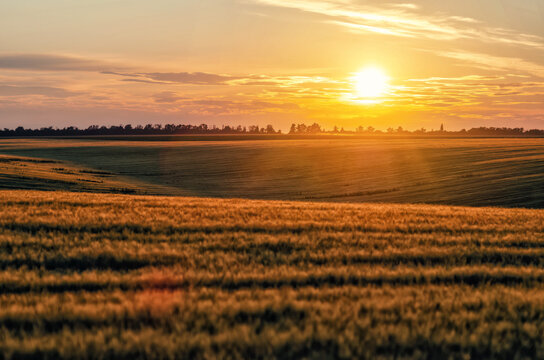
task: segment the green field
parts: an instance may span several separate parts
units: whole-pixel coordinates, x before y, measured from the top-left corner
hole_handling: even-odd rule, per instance
[[[69,163],[62,166],[76,166],[109,173],[125,180],[129,188],[136,187],[149,194],[235,198],[349,202],[425,203],[470,206],[490,206],[544,208],[544,139],[511,138],[505,139],[441,138],[353,138],[347,137],[301,140],[232,140],[213,137],[217,141],[159,141],[153,136],[147,142],[138,137],[133,141],[86,139],[18,139],[0,140],[0,154],[51,159]],[[48,187],[38,182],[33,188],[43,189]],[[6,188],[0,178],[0,188]]]
[[[345,204],[165,197],[50,192],[0,191],[0,355],[4,358],[122,359],[225,358],[520,358],[544,358],[544,211],[538,210],[454,207],[417,205]]]

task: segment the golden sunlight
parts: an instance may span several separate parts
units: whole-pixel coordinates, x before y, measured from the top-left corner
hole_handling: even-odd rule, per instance
[[[352,78],[354,86],[355,93],[354,95],[359,99],[377,98],[383,95],[387,91],[389,78],[384,71],[376,67],[369,67],[360,71]]]

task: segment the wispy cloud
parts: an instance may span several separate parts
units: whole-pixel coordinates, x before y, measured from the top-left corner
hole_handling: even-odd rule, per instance
[[[440,51],[436,53],[439,55],[460,61],[464,63],[468,63],[483,70],[510,72],[520,72],[541,78],[544,78],[544,65],[528,61],[520,58],[496,56],[487,54],[470,52],[458,50],[459,51]]]
[[[424,15],[416,4],[395,4],[387,3],[380,6],[372,6],[360,4],[347,0],[299,0],[295,1],[287,0],[254,0],[255,2],[266,5],[296,9],[302,11],[321,15],[325,17],[323,21],[344,27],[352,31],[378,33],[383,35],[436,40],[473,40],[494,43],[498,43],[544,49],[544,39],[536,35],[524,34],[508,29],[485,26],[477,19],[460,16],[440,14]]]
[[[143,75],[154,80],[181,83],[187,84],[208,85],[220,85],[225,84],[229,81],[237,79],[238,77],[200,72],[179,72],[177,73],[147,73]]]
[[[5,54],[0,56],[0,69],[22,70],[45,71],[101,71],[114,66],[105,62],[76,57],[60,55],[36,54]]]
[[[186,97],[180,96],[176,93],[172,91],[164,91],[153,95],[155,102],[160,103],[175,103],[181,100],[189,99]]]
[[[226,85],[230,81],[241,79],[241,77],[226,75],[201,72],[156,72],[148,73],[144,72],[138,73],[125,73],[109,71],[102,71],[102,74],[115,75],[125,77],[130,77],[130,79],[123,79],[122,81],[144,82],[149,83],[160,83],[165,84],[174,83],[200,85]]]
[[[418,9],[419,7],[418,5],[410,3],[392,3],[387,5],[390,5],[391,7],[395,7],[409,9]]]
[[[126,79],[122,79],[119,81],[128,82],[140,83],[155,84],[170,84],[169,82],[157,81],[150,80],[146,79],[136,78],[130,78]]]
[[[145,73],[147,72],[129,73],[123,73],[108,71],[103,71],[101,74],[121,76],[126,78],[120,80],[126,82],[134,82],[155,84],[172,85],[178,84],[201,85],[260,86],[298,86],[314,84],[326,85],[339,83],[339,81],[321,76],[276,76],[249,74],[239,75],[217,74],[202,72],[171,72],[165,73],[161,72]]]
[[[80,95],[80,93],[70,91],[60,88],[56,87],[36,86],[24,86],[4,85],[0,85],[0,96],[17,96],[34,95],[38,95],[55,98],[65,98]]]

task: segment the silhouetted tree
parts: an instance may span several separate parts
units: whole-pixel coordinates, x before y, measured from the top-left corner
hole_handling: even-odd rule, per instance
[[[37,129],[29,129],[19,126],[14,129],[5,128],[0,131],[0,137],[56,136],[109,135],[144,135],[201,134],[280,134],[270,124],[262,128],[257,125],[252,125],[248,127],[225,125],[219,128],[215,125],[209,126],[205,124],[196,125],[174,124],[154,124],[139,125],[134,127],[130,124],[115,126],[108,127],[104,126],[92,125],[85,129],[70,126],[63,128],[44,127]],[[445,131],[442,124],[439,131],[428,131],[424,128],[410,132],[399,126],[396,131],[388,127],[386,134],[408,134],[431,136],[438,134],[444,134],[468,136],[544,136],[544,130],[537,129],[525,130],[521,128],[508,128],[484,127],[465,129],[456,132],[450,131]],[[317,122],[309,126],[302,124],[292,124],[289,131],[290,134],[348,133],[364,133],[380,135],[385,133],[370,126],[365,129],[359,125],[355,131],[347,131],[343,128],[339,131],[336,125],[332,131],[325,131]]]
[[[308,127],[307,130],[308,133],[317,134],[322,132],[320,125],[316,123],[314,123]]]
[[[293,123],[292,122],[290,129],[289,134],[295,134],[297,130],[297,128],[295,124]]]

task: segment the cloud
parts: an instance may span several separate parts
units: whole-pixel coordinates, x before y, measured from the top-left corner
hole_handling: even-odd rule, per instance
[[[419,7],[418,5],[409,3],[399,3],[397,4],[390,4],[390,6],[394,7],[410,9],[418,9]]]
[[[34,95],[38,95],[50,97],[55,98],[65,98],[80,95],[80,93],[70,91],[60,88],[55,87],[37,86],[22,86],[4,85],[0,85],[0,96],[15,96]]]
[[[115,75],[125,77],[129,77],[132,79],[125,79],[121,81],[141,82],[150,83],[170,84],[174,83],[200,85],[228,85],[228,82],[236,80],[243,79],[243,77],[210,73],[202,72],[158,72],[148,73],[144,72],[140,73],[123,73],[111,71],[103,71],[100,73],[104,74]]]
[[[410,79],[394,86],[393,90],[389,95],[384,105],[394,108],[398,111],[405,109],[417,109],[423,112],[442,114],[461,114],[478,112],[482,115],[486,114],[491,119],[496,112],[507,111],[516,113],[518,117],[529,116],[539,109],[538,102],[544,100],[544,81],[525,81],[519,82],[519,77],[506,74],[501,76],[468,75],[460,77],[436,77],[420,79]]]
[[[535,76],[540,78],[544,78],[544,65],[542,65],[518,58],[510,57],[503,57],[486,54],[462,51],[443,51],[437,53],[438,55],[473,64],[473,66],[484,70],[512,72],[521,72]]]
[[[158,84],[170,84],[167,82],[159,81],[155,81],[143,79],[138,79],[130,78],[128,79],[122,79],[119,81],[128,82],[136,82],[141,83]]]
[[[357,4],[351,0],[258,0],[253,1],[265,5],[289,8],[325,16],[325,22],[335,24],[346,28],[351,31],[377,33],[390,36],[437,40],[472,40],[493,43],[498,43],[544,49],[544,38],[535,35],[523,34],[510,30],[494,27],[483,26],[479,20],[467,17],[438,14],[425,15],[418,11],[419,7],[413,4],[385,4],[380,7]]]
[[[287,76],[275,77],[264,75],[247,74],[242,76],[239,76],[201,72],[174,72],[164,73],[160,72],[148,73],[123,73],[108,71],[101,71],[102,74],[114,75],[129,78],[120,81],[156,84],[168,84],[215,85],[230,85],[234,86],[238,85],[257,86],[310,86],[313,84],[320,84],[321,87],[325,84],[334,84],[339,82],[329,78],[316,76]]]
[[[245,79],[239,83],[239,85],[258,86],[273,86],[281,84],[280,82],[272,80],[251,80]]]
[[[138,74],[127,73],[123,73],[114,71],[103,71],[99,72],[102,74],[113,75],[124,76],[129,77],[138,76]]]
[[[7,54],[5,55],[0,55],[0,69],[26,70],[41,71],[100,71],[112,66],[104,62],[75,57],[59,55],[35,54]]]
[[[226,100],[217,100],[209,99],[205,99],[203,100],[198,100],[192,101],[192,104],[200,105],[213,106],[226,106],[235,104],[235,102],[234,101]]]
[[[158,93],[154,95],[153,96],[155,102],[160,103],[174,103],[179,101],[182,100],[189,99],[186,97],[184,97],[177,95],[177,93],[170,91],[163,91],[165,92]]]
[[[227,75],[222,75],[200,72],[180,72],[176,73],[148,73],[142,74],[149,78],[154,80],[188,84],[207,85],[224,85],[229,81],[239,79],[239,77],[235,77]]]

